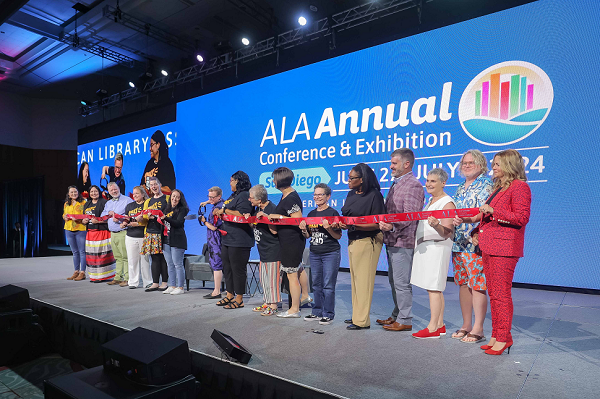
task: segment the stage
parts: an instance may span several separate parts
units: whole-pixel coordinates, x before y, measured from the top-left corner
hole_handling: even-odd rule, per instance
[[[445,319],[449,334],[438,340],[415,340],[408,332],[387,332],[375,324],[375,319],[388,317],[393,307],[387,276],[377,276],[369,330],[347,331],[343,320],[350,316],[350,275],[340,271],[337,285],[336,318],[333,324],[324,326],[298,319],[264,318],[250,310],[261,303],[261,295],[245,299],[245,309],[224,310],[201,297],[213,288],[202,288],[202,282],[192,281],[189,292],[178,296],[91,283],[87,280],[78,282],[65,280],[73,273],[71,256],[42,258],[0,259],[0,285],[13,284],[28,289],[32,298],[128,329],[140,326],[187,340],[191,350],[220,358],[220,352],[209,337],[214,328],[228,334],[254,353],[249,368],[341,397],[358,398],[556,398],[570,397],[596,398],[600,388],[600,296],[540,290],[513,289],[515,312],[513,323],[514,346],[509,355],[487,356],[474,344],[466,344],[450,338],[450,333],[460,327],[461,319],[457,287],[449,282],[445,292],[446,306]],[[423,328],[429,315],[427,293],[420,289],[414,289],[414,331]],[[486,337],[492,332],[489,311],[485,326]],[[326,332],[321,335],[310,332],[314,327]],[[302,309],[302,316],[309,314],[309,309]]]

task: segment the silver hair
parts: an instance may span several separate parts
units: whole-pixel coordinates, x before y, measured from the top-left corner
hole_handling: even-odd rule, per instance
[[[258,200],[262,203],[264,203],[268,201],[268,194],[266,189],[262,184],[258,184],[250,188],[249,192],[253,197],[254,199]]]
[[[118,189],[118,186],[116,182],[110,182],[107,184],[107,188],[108,188],[113,185],[117,186]]]
[[[434,168],[428,172],[428,176],[432,174],[437,175],[441,182],[445,183],[449,177],[447,172],[444,169],[440,168]]]
[[[489,169],[488,168],[488,162],[484,154],[479,150],[475,149],[471,149],[466,151],[461,158],[460,162],[460,166],[459,171],[462,176],[462,165],[464,158],[467,154],[471,154],[476,165],[481,166],[481,174],[487,174]]]

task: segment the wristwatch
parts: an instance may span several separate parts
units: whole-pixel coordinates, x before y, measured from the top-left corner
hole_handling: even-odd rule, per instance
[[[354,225],[350,225],[348,229],[348,231],[352,232],[356,230],[356,226]]]

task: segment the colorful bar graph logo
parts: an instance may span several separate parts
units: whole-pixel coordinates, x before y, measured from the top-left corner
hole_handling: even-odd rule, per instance
[[[533,102],[534,84],[528,84],[527,77],[522,77],[518,74],[510,76],[510,80],[500,84],[500,74],[497,73],[490,76],[490,80],[482,82],[481,89],[476,91],[474,104],[476,116],[488,116],[501,119],[506,120],[533,108]],[[500,93],[500,99],[495,98],[490,102],[490,85],[492,88],[492,92],[496,96]],[[490,108],[489,103],[495,104]],[[498,104],[500,104],[500,109],[498,109]]]
[[[535,65],[521,61],[510,61],[494,65],[479,74],[472,80],[463,93],[459,106],[459,117],[461,124],[467,135],[481,143],[494,146],[510,144],[522,140],[530,135],[542,125],[548,115],[551,108],[554,96],[552,84],[546,73]]]

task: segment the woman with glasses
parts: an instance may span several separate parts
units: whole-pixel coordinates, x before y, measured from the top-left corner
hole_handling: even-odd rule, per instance
[[[326,218],[320,223],[307,225],[304,219],[299,226],[305,238],[310,238],[310,259],[311,275],[313,284],[314,304],[310,315],[305,316],[304,321],[318,321],[322,325],[329,325],[335,317],[335,289],[340,262],[340,247],[339,240],[342,235],[337,224],[330,224]],[[317,208],[308,213],[308,217],[336,217],[340,214],[328,205],[331,195],[331,189],[326,183],[320,183],[315,186],[313,197]]]
[[[340,223],[340,228],[348,230],[348,252],[350,268],[352,297],[352,318],[346,321],[348,330],[358,330],[370,328],[370,319],[369,315],[371,306],[377,265],[383,244],[383,236],[378,223],[351,225]],[[359,163],[349,172],[348,185],[350,189],[342,210],[342,215],[351,217],[381,214],[385,214],[385,207],[378,180],[372,169],[364,163]]]

